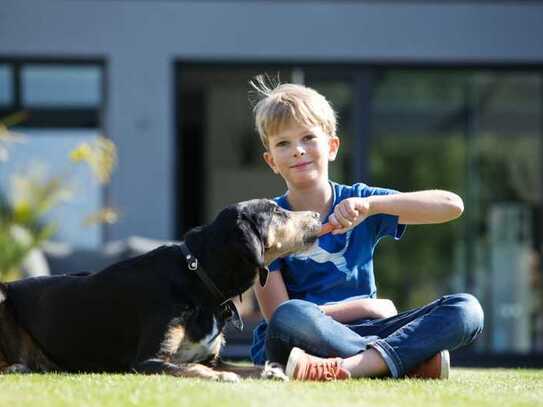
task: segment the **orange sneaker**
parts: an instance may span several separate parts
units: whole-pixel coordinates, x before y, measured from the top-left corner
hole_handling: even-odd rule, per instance
[[[321,381],[344,380],[351,378],[350,372],[343,368],[341,358],[322,358],[314,356],[308,354],[300,348],[294,347],[290,353],[286,368],[286,373],[288,377],[294,380],[309,381]]]
[[[448,350],[443,350],[420,364],[406,374],[406,377],[412,378],[431,379],[448,379],[450,368],[450,358]]]

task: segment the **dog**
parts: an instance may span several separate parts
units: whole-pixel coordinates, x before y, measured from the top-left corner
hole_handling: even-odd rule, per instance
[[[282,371],[267,372],[260,366],[242,367],[228,365],[221,360],[219,354],[224,342],[223,330],[226,321],[241,322],[231,298],[240,295],[253,284],[257,276],[261,285],[265,284],[269,264],[276,258],[307,249],[316,241],[320,227],[319,214],[314,212],[295,212],[284,210],[271,200],[258,199],[234,204],[222,210],[212,223],[189,230],[182,243],[162,246],[143,255],[120,262],[98,272],[30,278],[0,285],[0,373],[47,372],[53,371],[76,372],[128,372],[204,378],[215,380],[238,381],[240,377],[267,377],[285,379]]]

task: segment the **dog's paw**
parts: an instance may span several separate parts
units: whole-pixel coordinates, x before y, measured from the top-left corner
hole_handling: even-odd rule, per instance
[[[13,364],[1,370],[1,373],[6,374],[25,374],[32,373],[31,369],[26,366],[27,365],[19,364]]]
[[[270,380],[285,381],[289,381],[289,379],[286,375],[284,371],[283,366],[278,363],[266,361],[264,368],[261,374],[262,379]]]
[[[240,381],[240,375],[239,377],[236,373],[230,372],[217,372],[217,374],[215,378],[215,380],[225,382],[235,383],[239,383]]]

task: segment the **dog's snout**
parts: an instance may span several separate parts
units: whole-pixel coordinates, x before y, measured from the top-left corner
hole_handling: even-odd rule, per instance
[[[319,219],[320,221],[320,214],[316,212],[312,212],[312,217],[316,219]]]

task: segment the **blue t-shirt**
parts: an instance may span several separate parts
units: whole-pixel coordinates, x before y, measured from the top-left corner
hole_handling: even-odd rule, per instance
[[[373,270],[373,254],[378,241],[385,236],[390,236],[400,240],[406,225],[398,225],[398,216],[378,214],[369,217],[353,229],[346,233],[337,235],[329,234],[323,236],[308,250],[276,260],[269,266],[270,272],[281,272],[289,295],[289,299],[303,299],[319,305],[327,304],[360,298],[376,298],[376,288]],[[352,197],[365,197],[398,193],[390,189],[372,187],[359,183],[349,186],[330,182],[333,193],[333,204],[324,221],[326,224],[336,205],[343,200]],[[262,365],[265,361],[264,341],[267,325],[263,320],[253,332],[253,345],[251,349],[251,357],[254,363]],[[285,194],[274,199],[282,207],[291,210]]]

